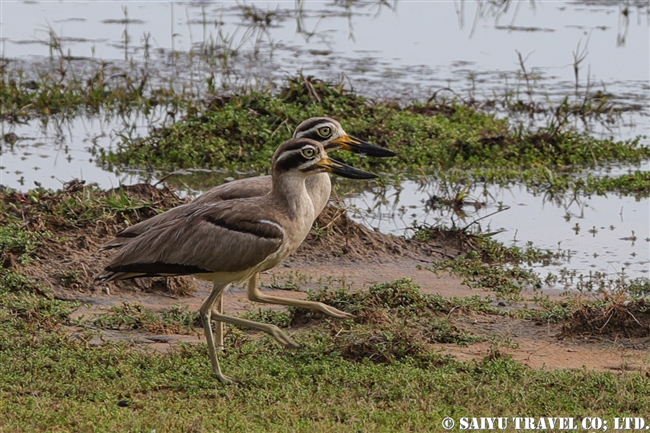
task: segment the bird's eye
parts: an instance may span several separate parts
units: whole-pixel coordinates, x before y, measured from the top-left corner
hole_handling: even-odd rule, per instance
[[[322,137],[325,138],[331,137],[332,131],[331,127],[327,126],[323,126],[323,127],[317,129],[318,134]]]
[[[313,158],[316,154],[316,150],[312,147],[305,147],[303,148],[302,148],[301,152],[303,156],[309,159]]]

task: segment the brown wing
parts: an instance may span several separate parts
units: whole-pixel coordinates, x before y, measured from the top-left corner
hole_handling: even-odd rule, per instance
[[[283,230],[277,224],[272,224],[259,216],[265,215],[263,203],[246,199],[221,202],[196,209],[193,213],[186,212],[174,219],[153,227],[142,234],[134,238],[120,249],[106,268],[107,272],[98,278],[106,280],[120,277],[116,274],[136,274],[140,276],[167,275],[179,275],[222,272],[235,272],[247,269],[261,262],[280,247],[284,236]]]
[[[262,176],[237,180],[216,186],[207,191],[192,202],[172,209],[126,228],[118,233],[114,239],[101,246],[100,250],[107,250],[121,247],[130,242],[147,231],[157,226],[164,224],[177,218],[183,218],[201,208],[206,204],[235,199],[262,196],[270,192],[272,185],[271,176]]]
[[[268,194],[272,188],[272,181],[271,176],[258,176],[236,180],[214,187],[195,199],[192,203],[203,204],[207,202],[212,202],[236,199],[262,196]]]

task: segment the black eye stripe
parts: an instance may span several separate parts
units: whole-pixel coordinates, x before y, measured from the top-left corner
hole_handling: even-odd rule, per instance
[[[286,141],[277,149],[274,156],[273,167],[274,171],[285,172],[294,169],[298,169],[302,171],[304,167],[315,163],[320,159],[322,146],[318,141],[302,138],[295,138]],[[308,155],[304,155],[305,149],[309,149]]]

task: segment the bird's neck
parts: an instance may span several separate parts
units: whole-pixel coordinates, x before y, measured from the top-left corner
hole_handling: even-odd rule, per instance
[[[293,171],[273,175],[272,180],[273,186],[270,194],[272,199],[277,202],[291,219],[301,219],[308,218],[314,220],[314,206],[306,187],[306,182],[307,176],[302,173]]]
[[[330,176],[328,173],[319,173],[308,177],[305,182],[308,194],[310,195],[314,207],[315,215],[318,216],[327,204],[329,200],[332,186]]]

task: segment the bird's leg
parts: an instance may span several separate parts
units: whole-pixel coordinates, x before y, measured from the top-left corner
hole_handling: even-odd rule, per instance
[[[215,324],[215,345],[217,350],[225,350],[224,339],[224,326],[222,321],[216,321]],[[223,315],[223,297],[225,291],[221,291],[215,302],[213,309],[219,313],[217,314]]]
[[[222,295],[228,284],[218,284],[214,282],[213,290],[209,296],[204,302],[200,308],[200,312],[207,343],[213,371],[222,382],[231,383],[231,379],[223,375],[218,361],[214,338],[211,325],[213,310],[214,305]]]
[[[219,321],[236,325],[243,326],[263,331],[274,337],[281,344],[288,348],[298,348],[301,346],[291,339],[288,335],[275,325],[261,323],[237,317],[229,316],[225,315],[218,311],[213,307],[211,314],[212,319]]]
[[[291,306],[304,308],[309,310],[321,312],[329,316],[342,319],[349,319],[355,316],[319,302],[285,298],[266,295],[259,290],[259,272],[249,279],[248,294],[248,298],[252,301]]]

